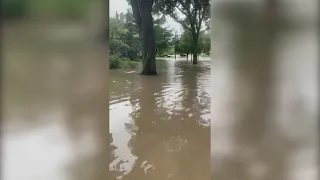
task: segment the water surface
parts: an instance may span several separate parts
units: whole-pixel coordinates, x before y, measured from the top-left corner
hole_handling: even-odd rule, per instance
[[[174,57],[163,60],[157,60],[158,76],[138,76],[136,71],[114,70],[110,70],[110,131],[112,138],[111,146],[114,148],[111,157],[110,169],[113,173],[114,177],[131,180],[157,179],[161,180],[168,179],[181,179],[188,180],[201,179],[205,180],[210,178],[210,68],[210,60],[201,60],[197,66],[193,66],[190,61],[186,61],[183,57],[174,61]]]

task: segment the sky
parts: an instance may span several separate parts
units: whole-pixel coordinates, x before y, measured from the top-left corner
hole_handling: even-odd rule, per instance
[[[121,12],[126,13],[129,6],[126,0],[109,0],[109,9],[110,17],[115,17],[116,12],[121,13]],[[178,33],[179,34],[183,33],[182,32],[181,25],[175,22],[172,18],[168,17],[167,18],[167,24],[166,22],[165,27],[168,27],[172,29]]]

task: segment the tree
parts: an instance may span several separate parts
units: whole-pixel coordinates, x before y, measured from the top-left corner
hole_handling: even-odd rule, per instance
[[[155,41],[156,44],[157,54],[161,56],[162,55],[169,49],[171,44],[173,34],[171,32],[172,30],[165,27],[163,27],[163,26],[166,21],[165,16],[163,16],[159,18],[154,20]]]
[[[109,21],[109,36],[110,40],[109,44],[110,54],[114,54],[118,53],[122,56],[127,56],[130,46],[127,44],[126,43],[124,38],[128,33],[127,29],[124,26],[118,19],[114,18],[110,18]]]
[[[142,54],[141,47],[141,43],[139,35],[139,30],[137,25],[135,22],[134,16],[131,10],[132,9],[128,9],[125,15],[125,21],[122,23],[118,16],[118,13],[115,14],[115,18],[110,18],[110,25],[109,29],[110,41],[110,54],[119,54],[122,58],[127,58],[134,61],[140,59]],[[162,26],[165,24],[166,20],[164,16],[159,18],[155,18],[154,22],[154,26],[156,46],[157,52],[161,55],[165,53],[172,45],[172,35],[171,30]]]
[[[169,16],[182,25],[186,29],[190,31],[192,36],[193,58],[193,64],[197,64],[197,58],[199,41],[199,37],[201,29],[204,24],[208,25],[210,15],[209,10],[209,6],[210,0],[155,0],[155,4],[154,8],[156,12]],[[183,14],[184,18],[180,18],[179,14]]]
[[[193,39],[191,32],[188,30],[184,30],[184,31],[180,38],[179,45],[181,51],[187,55],[187,61],[188,59],[189,54],[191,54],[193,50],[192,37]]]
[[[200,48],[201,52],[206,54],[208,55],[210,54],[211,44],[210,46],[211,42],[210,34],[203,32],[200,37]]]
[[[125,15],[125,21],[124,25],[125,27],[128,31],[127,35],[125,38],[127,43],[130,47],[129,51],[128,52],[128,58],[131,60],[135,60],[140,59],[141,53],[142,53],[141,48],[141,43],[139,34],[139,30],[135,21],[132,11],[129,9],[128,9],[126,14]]]
[[[181,53],[182,51],[179,44],[179,37],[176,31],[173,37],[172,44],[174,46],[174,50],[175,58],[176,60],[176,55],[177,53]]]
[[[141,74],[142,75],[156,75],[157,73],[156,69],[155,52],[156,48],[155,47],[155,39],[152,14],[153,0],[129,0],[130,5],[131,5],[136,22],[137,25],[139,30],[139,34],[141,39],[142,45],[142,58],[143,68]]]

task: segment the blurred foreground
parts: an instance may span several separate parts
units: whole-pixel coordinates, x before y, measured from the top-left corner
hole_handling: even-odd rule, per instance
[[[59,18],[54,16],[46,19],[47,14],[30,17],[28,20],[20,18],[7,20],[4,22],[2,43],[3,61],[3,80],[2,89],[3,97],[2,146],[2,174],[2,180],[102,180],[107,179],[108,155],[108,87],[106,79],[108,75],[107,47],[95,40],[97,34],[101,33],[102,17],[101,4],[91,3],[82,17],[78,19]]]
[[[254,3],[247,1],[230,1],[226,2],[214,1],[212,8],[212,24],[213,28],[212,49],[212,83],[211,159],[212,179],[229,180],[235,179],[242,180],[314,180],[318,179],[318,113],[318,50],[317,17],[317,3],[313,1],[284,1],[266,0]]]

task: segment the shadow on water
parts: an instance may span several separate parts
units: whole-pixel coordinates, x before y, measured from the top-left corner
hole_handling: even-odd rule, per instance
[[[209,91],[210,61],[204,61],[197,66],[193,66],[188,62],[184,61],[164,60],[158,60],[159,76],[151,77],[138,76],[134,73],[126,73],[121,70],[115,70],[110,72],[110,79],[111,83],[110,92],[111,97],[110,108],[110,131],[113,135],[113,141],[114,153],[117,157],[110,163],[110,171],[121,171],[119,178],[131,180],[156,179],[209,179],[210,173],[210,122],[209,115],[210,103]]]

